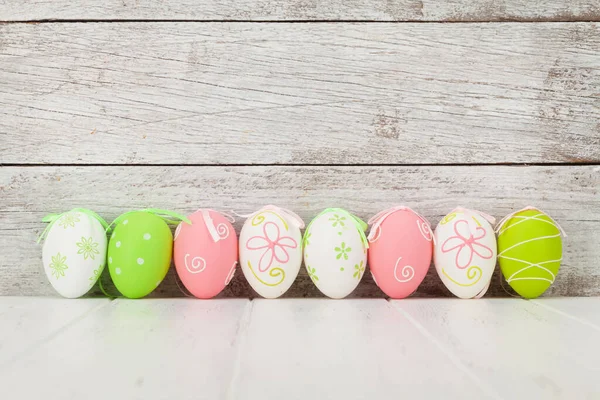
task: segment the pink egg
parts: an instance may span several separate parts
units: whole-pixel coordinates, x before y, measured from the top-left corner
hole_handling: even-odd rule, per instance
[[[433,252],[433,236],[428,221],[407,207],[400,206],[379,213],[368,222],[373,225],[369,237],[368,261],[374,279],[381,290],[390,297],[396,299],[405,298],[414,292],[422,282],[430,266]]]
[[[229,220],[223,215],[215,211],[202,209],[189,216],[192,224],[182,223],[177,227],[174,238],[174,261],[177,273],[185,287],[196,297],[206,299],[216,296],[228,285],[234,274],[238,258],[238,245],[236,233]]]

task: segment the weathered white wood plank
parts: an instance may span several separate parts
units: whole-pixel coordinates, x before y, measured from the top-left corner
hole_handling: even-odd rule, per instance
[[[491,386],[503,398],[591,399],[600,397],[600,384],[598,380],[600,349],[597,343],[600,336],[597,331],[530,302],[514,299],[488,299],[473,301],[463,301],[444,299],[392,301],[400,313],[422,327],[432,337],[454,355],[481,379]],[[594,299],[597,307],[600,303],[599,299]]]
[[[475,399],[500,398],[593,399],[599,397],[597,331],[531,302],[515,299],[493,299],[469,301],[454,299],[415,299],[402,301],[305,299],[271,300],[219,300],[163,299],[132,301],[118,299],[92,312],[55,334],[43,318],[29,318],[26,324],[48,338],[9,365],[0,365],[0,385],[6,398],[82,399],[106,399],[107,393],[115,397],[137,399],[239,399],[328,398],[361,399],[375,395],[379,399],[406,397]],[[59,303],[81,305],[84,301],[41,298],[0,298],[0,318],[14,325],[19,319],[4,317],[6,309],[49,309]],[[582,304],[585,308],[599,307],[600,299],[555,299],[555,304]]]
[[[424,398],[465,399],[465,388],[469,387],[467,398],[489,399],[493,397],[475,384],[469,376],[458,368],[408,321],[400,315],[383,299],[362,299],[335,301],[328,299],[295,299],[276,301],[254,299],[250,322],[240,357],[239,373],[233,384],[232,399],[379,399]]]
[[[202,301],[187,299],[171,299],[132,301],[119,299],[89,315],[70,328],[43,344],[35,351],[23,357],[0,371],[0,379],[3,395],[9,398],[80,399],[105,399],[111,397],[134,399],[219,399],[224,397],[231,379],[236,357],[236,342],[242,318],[249,304],[248,300],[234,299],[214,301]],[[71,299],[70,303],[80,303]]]
[[[591,296],[600,294],[600,249],[598,245],[600,226],[600,167],[586,166],[519,167],[515,166],[457,167],[280,167],[151,167],[113,166],[106,167],[0,167],[0,195],[2,202],[0,213],[0,248],[4,249],[0,262],[0,293],[11,295],[46,295],[54,293],[44,275],[41,260],[41,247],[34,242],[44,226],[40,221],[46,213],[66,211],[74,207],[88,207],[110,220],[127,210],[154,207],[190,213],[202,207],[251,212],[267,204],[276,204],[296,211],[307,223],[324,208],[336,206],[344,207],[365,219],[392,205],[406,204],[424,214],[434,224],[457,205],[481,210],[500,218],[512,211],[531,204],[541,208],[555,218],[569,235],[564,244],[564,263],[556,281],[547,295]],[[289,297],[321,296],[302,268],[300,276],[288,293]],[[433,269],[418,291],[419,296],[448,296],[449,292],[445,289]],[[242,274],[238,273],[222,296],[254,296]],[[359,297],[384,296],[367,274],[353,295]],[[180,295],[172,274],[158,289],[157,295]],[[489,294],[506,296],[496,274]],[[239,219],[235,226],[239,230],[244,219]]]
[[[0,5],[0,20],[83,19],[111,20],[116,19],[142,19],[146,20],[169,19],[216,20],[261,20],[274,21],[297,20],[360,20],[393,21],[501,21],[509,20],[526,21],[549,21],[600,20],[600,6],[596,1],[576,0],[540,0],[533,2],[514,0],[456,0],[452,1],[418,0],[236,0],[221,1],[217,0],[171,0],[167,1],[135,0],[110,0],[99,2],[88,0],[54,0],[50,2],[42,0],[29,0],[25,2],[14,0],[1,0]]]
[[[67,24],[0,24],[0,163],[205,164],[398,164],[600,162],[600,23],[396,24],[117,23],[71,23]]]
[[[88,314],[101,307],[108,305],[109,299],[85,299],[78,301],[71,301],[59,298],[17,297],[0,297],[0,370],[11,363],[14,359],[28,352],[33,351],[44,341],[56,335]]]

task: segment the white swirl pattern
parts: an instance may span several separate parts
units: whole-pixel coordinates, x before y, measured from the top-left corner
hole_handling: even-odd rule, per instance
[[[370,238],[369,241],[371,243],[372,243],[378,240],[381,234],[381,230],[382,230],[380,225],[379,225],[375,227],[375,230],[374,237]]]
[[[420,232],[424,238],[428,241],[432,241],[433,237],[430,226],[425,222],[421,220],[417,219],[416,222]]]
[[[225,281],[225,285],[227,286],[231,281],[233,278],[235,274],[236,269],[237,261],[234,261],[233,265]]]
[[[226,224],[222,223],[221,223],[217,225],[216,229],[219,236],[221,240],[226,239],[229,235],[229,230]]]
[[[378,287],[379,287],[379,286],[376,279],[374,274],[373,273],[372,271],[371,274],[373,280]]]
[[[191,267],[188,263],[188,258],[191,254],[186,254],[184,258],[184,260],[185,266],[188,271],[189,272],[193,274],[201,273],[206,267],[206,262],[203,258],[198,256],[191,259]]]
[[[174,239],[175,241],[178,237],[182,227],[182,223],[180,223],[177,227],[175,231]]]
[[[410,265],[406,265],[402,267],[401,274],[404,279],[400,279],[397,274],[397,269],[402,258],[400,256],[396,262],[394,270],[394,275],[395,279],[399,282],[404,283],[408,282],[412,280],[415,274],[414,268]]]

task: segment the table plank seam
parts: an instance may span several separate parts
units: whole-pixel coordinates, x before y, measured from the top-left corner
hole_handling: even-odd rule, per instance
[[[231,378],[226,388],[225,399],[232,399],[236,398],[235,389],[239,380],[241,363],[247,337],[248,330],[251,322],[252,312],[254,305],[254,301],[250,298],[246,305],[243,313],[238,324],[238,328],[236,334],[233,344],[235,347],[235,358]]]
[[[464,364],[462,362],[459,357],[449,350],[445,348],[439,340],[432,334],[408,312],[402,308],[397,301],[390,302],[388,299],[388,304],[407,319],[416,329],[436,347],[460,370],[472,380],[475,384],[478,387],[492,398],[501,400],[503,399],[496,391],[496,390],[484,381],[475,373]]]
[[[105,299],[108,300],[86,311],[80,315],[72,319],[62,326],[52,331],[48,334],[37,340],[24,350],[20,351],[4,362],[0,364],[0,371],[9,366],[20,358],[41,347],[41,346],[57,337],[65,331],[71,328],[83,320],[90,315],[98,311],[108,305],[111,304],[113,299]]]
[[[551,306],[546,304],[544,304],[543,300],[529,300],[533,303],[539,306],[557,314],[561,316],[572,320],[589,327],[595,330],[600,332],[600,326],[597,325],[583,318],[575,316]]]

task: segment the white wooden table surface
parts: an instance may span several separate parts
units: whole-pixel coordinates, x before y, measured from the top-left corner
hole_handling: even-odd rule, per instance
[[[186,299],[117,300],[99,299],[66,300],[54,298],[2,297],[0,301],[0,387],[6,399],[218,399],[387,399],[410,398],[479,399],[600,399],[600,345],[599,298],[558,298],[529,301],[518,299],[486,299],[471,301],[452,299],[414,299],[395,301],[376,299],[327,300],[321,299],[250,300],[228,299],[205,301]]]

